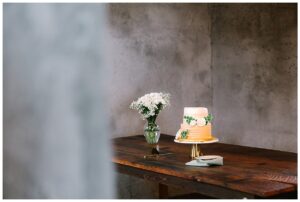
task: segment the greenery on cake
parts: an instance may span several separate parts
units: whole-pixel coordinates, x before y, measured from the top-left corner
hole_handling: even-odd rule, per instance
[[[209,115],[198,120],[195,118],[191,116],[184,116],[184,118],[187,124],[188,123],[190,125],[201,125],[199,126],[203,125],[201,124],[202,122],[204,126],[204,121],[206,126],[207,124],[212,122],[213,118],[214,117],[210,114],[207,114]]]
[[[181,139],[186,139],[188,134],[188,130],[183,130],[181,133]]]
[[[198,120],[191,116],[184,116],[185,121],[189,124],[191,124],[192,121],[196,121]]]
[[[205,121],[206,121],[206,125],[209,123],[211,123],[213,119],[213,117],[210,113],[207,117],[204,117]]]

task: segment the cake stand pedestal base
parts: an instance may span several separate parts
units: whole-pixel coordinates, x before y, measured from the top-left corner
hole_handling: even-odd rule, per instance
[[[203,154],[201,150],[200,151],[200,146],[198,145],[203,144],[208,144],[215,143],[219,141],[218,138],[214,138],[214,139],[207,141],[184,141],[176,139],[174,139],[174,142],[182,144],[191,144],[192,146],[190,156],[192,159],[193,160],[200,156],[203,156]]]
[[[200,156],[204,155],[203,154],[200,149],[200,146],[196,144],[193,144],[191,149],[191,153],[190,156],[192,159],[193,160]]]

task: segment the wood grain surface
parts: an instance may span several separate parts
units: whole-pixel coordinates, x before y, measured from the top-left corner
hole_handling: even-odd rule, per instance
[[[170,154],[151,159],[145,159],[144,156],[150,153],[151,149],[142,135],[113,139],[114,154],[113,161],[119,168],[123,166],[122,170],[132,168],[136,171],[147,173],[147,177],[155,179],[156,175],[161,178],[166,177],[164,184],[176,184],[176,178],[179,182],[190,183],[188,187],[198,189],[197,186],[207,185],[211,187],[244,193],[248,196],[266,197],[265,198],[297,191],[297,154],[288,152],[233,145],[220,143],[201,145],[202,152],[206,155],[221,155],[224,159],[224,166],[198,167],[187,166],[184,164],[190,160],[189,153],[192,145],[179,144],[174,142],[174,136],[162,135],[159,141],[159,147],[161,152]],[[173,182],[168,182],[168,179]]]

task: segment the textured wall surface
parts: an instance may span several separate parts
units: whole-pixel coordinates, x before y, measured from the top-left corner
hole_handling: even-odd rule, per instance
[[[111,63],[107,71],[108,95],[111,105],[109,105],[112,137],[131,135],[143,133],[144,120],[142,121],[137,111],[129,109],[129,105],[133,100],[147,93],[161,91],[171,93],[171,108],[164,110],[158,117],[158,122],[163,133],[175,134],[179,128],[182,121],[183,106],[204,106],[211,107],[212,98],[210,68],[211,64],[210,35],[210,18],[207,5],[167,4],[110,4],[108,8],[109,10],[109,35]]]
[[[3,152],[3,198],[114,198],[113,191],[114,176],[112,170],[109,140],[106,134],[110,134],[105,126],[105,111],[103,105],[103,93],[100,87],[103,74],[103,58],[104,50],[101,45],[103,41],[104,9],[102,5],[70,4],[4,4],[4,56],[3,75],[4,83]]]
[[[296,4],[250,4],[223,5],[212,6],[212,60],[213,112],[215,116],[214,127],[214,133],[220,138],[222,142],[287,151],[297,152],[297,8]]]

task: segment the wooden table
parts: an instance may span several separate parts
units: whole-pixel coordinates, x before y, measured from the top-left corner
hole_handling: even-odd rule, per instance
[[[192,145],[178,144],[174,142],[174,136],[162,135],[159,141],[160,150],[164,153],[171,153],[171,154],[151,159],[145,159],[144,155],[149,154],[149,146],[146,142],[143,135],[136,136],[117,138],[113,140],[114,152],[114,156],[113,160],[119,172],[155,181],[159,183],[160,198],[167,198],[168,185],[178,186],[190,191],[217,198],[297,198],[297,154],[293,153],[249,147],[218,143],[201,145],[201,149],[205,155],[219,155],[224,157],[224,166],[198,167],[187,166],[184,164],[190,160],[189,153]]]

